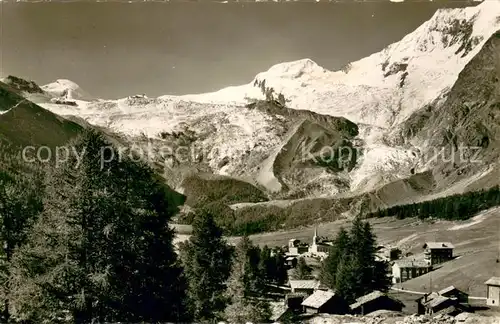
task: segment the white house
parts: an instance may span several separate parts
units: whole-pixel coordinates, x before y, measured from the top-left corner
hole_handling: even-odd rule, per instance
[[[395,261],[392,267],[392,279],[394,284],[403,282],[409,280],[427,273],[432,269],[432,267],[429,262],[422,260],[415,260],[404,259]]]
[[[487,304],[488,306],[492,306],[499,307],[500,305],[500,277],[493,277],[484,283],[487,285]]]

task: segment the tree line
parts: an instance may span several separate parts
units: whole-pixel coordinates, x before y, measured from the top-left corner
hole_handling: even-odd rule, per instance
[[[282,285],[289,281],[284,251],[280,248],[258,247],[244,234],[235,246],[227,243],[213,209],[202,209],[193,216],[193,235],[176,249],[173,243],[175,234],[168,224],[178,209],[178,203],[165,183],[147,164],[127,158],[112,159],[118,152],[102,147],[111,147],[102,135],[89,130],[71,144],[80,152],[86,152],[77,165],[75,156],[56,168],[27,164],[15,157],[0,161],[0,308],[3,323],[78,323],[115,322],[213,322],[224,320],[231,322],[255,321],[267,322],[271,315],[268,295],[271,285]],[[322,265],[321,280],[348,302],[374,289],[386,290],[388,286],[387,264],[376,260],[376,241],[369,224],[356,218],[350,233],[340,230],[328,257]],[[296,279],[312,279],[312,269],[301,258],[291,275]],[[101,164],[102,158],[109,163]]]
[[[467,220],[478,212],[500,205],[500,194],[499,185],[485,189],[452,195],[432,200],[403,205],[399,205],[367,214],[366,217],[383,217],[394,216],[399,219],[411,217],[417,217],[421,219],[433,218],[449,220]]]
[[[259,298],[268,283],[283,284],[288,279],[282,250],[256,247],[244,236],[235,248],[225,241],[212,213],[203,210],[194,217],[194,235],[176,251],[173,241],[175,235],[169,224],[178,207],[164,181],[147,164],[126,158],[112,159],[118,152],[102,148],[111,146],[99,133],[88,131],[69,145],[85,153],[77,169],[75,160],[69,159],[57,168],[44,167],[25,163],[17,157],[0,161],[0,297],[1,321],[7,323],[85,323],[108,322],[174,322],[230,320],[264,320],[270,317],[269,305]],[[101,166],[102,159],[109,162]]]
[[[192,235],[188,241],[180,243],[180,255],[188,283],[187,293],[190,304],[189,311],[195,320],[205,322],[227,320],[234,324],[251,320],[261,322],[267,322],[271,315],[270,307],[267,301],[260,297],[265,297],[268,290],[267,284],[284,285],[288,279],[285,263],[284,252],[278,248],[272,249],[266,246],[261,248],[252,244],[248,236],[243,236],[234,247],[228,244],[223,237],[223,231],[216,223],[213,216],[210,212],[204,211],[195,216]]]

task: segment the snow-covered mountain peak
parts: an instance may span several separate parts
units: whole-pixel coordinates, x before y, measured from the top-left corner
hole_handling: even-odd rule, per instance
[[[256,77],[257,80],[265,79],[267,77],[273,77],[271,76],[282,78],[297,79],[302,76],[315,77],[320,77],[324,74],[330,72],[317,64],[317,63],[310,59],[304,59],[288,62],[279,63],[271,67],[268,71],[258,74]]]
[[[90,100],[91,96],[86,92],[77,84],[71,80],[63,79],[59,79],[53,82],[42,86],[41,88],[47,93],[52,96],[67,99],[86,100]]]
[[[278,64],[257,75],[254,86],[272,89],[274,95],[283,94],[291,108],[309,110],[323,114],[345,117],[355,122],[387,128],[403,121],[416,111],[445,94],[452,86],[465,66],[480,50],[485,43],[500,27],[500,0],[486,1],[478,6],[459,9],[438,10],[431,19],[398,42],[392,44],[380,52],[349,64],[339,71],[329,71],[321,67],[311,60],[307,59]]]
[[[41,88],[54,95],[77,99],[68,106],[69,100],[42,104],[45,108],[62,115],[76,115],[91,123],[134,138],[145,138],[162,143],[174,140],[203,147],[204,163],[209,172],[243,178],[255,179],[260,185],[272,191],[287,187],[292,190],[307,189],[310,196],[325,195],[347,190],[359,192],[374,189],[392,181],[408,178],[415,172],[427,171],[426,167],[415,169],[426,145],[403,143],[398,137],[398,131],[417,113],[432,105],[437,112],[443,107],[436,102],[445,102],[463,71],[476,56],[480,57],[491,45],[485,45],[500,28],[500,0],[490,0],[472,8],[440,10],[429,20],[399,41],[374,54],[349,64],[337,71],[329,71],[310,59],[305,59],[277,64],[260,73],[248,84],[232,86],[210,93],[177,96],[167,95],[156,98],[132,96],[117,100],[84,101],[87,96],[79,86],[69,80],[59,80]],[[327,146],[338,140],[336,124],[342,123],[331,116],[345,118],[357,124],[360,133],[352,141],[363,150],[353,169],[340,175],[316,168],[288,169],[296,157],[283,153],[306,139],[324,141]],[[311,121],[311,126],[299,128],[295,123],[305,119]],[[249,105],[249,99],[275,99]],[[280,171],[283,176],[284,187],[278,181]],[[483,62],[492,63],[487,53]]]

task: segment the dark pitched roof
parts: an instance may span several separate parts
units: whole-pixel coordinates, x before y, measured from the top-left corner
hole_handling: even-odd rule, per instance
[[[447,293],[451,292],[455,290],[461,293],[466,294],[466,293],[460,290],[452,285],[450,286],[449,286],[439,291],[438,290],[438,294],[443,295]]]
[[[424,304],[431,308],[434,308],[444,303],[449,301],[450,299],[444,296],[442,296],[440,295],[432,299],[426,303]]]
[[[382,297],[385,297],[390,299],[396,303],[402,304],[400,301],[390,297],[386,294],[379,291],[373,291],[373,292],[366,295],[360,297],[355,300],[357,301],[349,306],[352,310],[353,309],[357,308],[364,304]]]
[[[433,309],[442,304],[450,301],[455,299],[451,299],[447,297],[441,295],[436,292],[432,292],[432,293],[423,296],[416,300],[420,303],[420,304],[428,308],[429,308]],[[427,297],[427,300],[424,298]]]

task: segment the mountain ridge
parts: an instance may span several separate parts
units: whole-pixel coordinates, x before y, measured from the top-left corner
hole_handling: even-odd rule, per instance
[[[474,188],[498,184],[498,131],[495,125],[500,72],[500,64],[494,53],[499,47],[496,38],[500,29],[500,1],[492,0],[473,7],[438,10],[430,19],[404,38],[365,58],[351,63],[339,71],[328,71],[309,59],[280,63],[259,74],[248,84],[225,88],[212,93],[150,98],[140,95],[114,100],[93,99],[71,81],[59,82],[40,87],[51,99],[34,96],[33,100],[46,109],[66,117],[75,116],[89,123],[117,133],[127,142],[152,150],[153,162],[165,175],[170,187],[180,188],[185,178],[199,172],[230,177],[264,190],[271,201],[254,206],[273,205],[272,201],[291,200],[292,205],[326,199],[325,209],[313,209],[318,213],[339,213],[343,215],[355,215],[364,203],[376,208],[404,201],[418,201],[444,193],[450,194]],[[469,146],[477,144],[479,139],[485,141],[478,155],[484,162],[476,165],[467,162],[429,161],[434,149],[448,148],[458,145],[457,140]],[[355,154],[348,159],[349,167],[343,168],[310,158],[319,156],[324,148],[330,149],[343,148]],[[464,109],[459,103],[465,100],[475,104],[477,114],[468,113],[468,125],[459,122]],[[443,129],[457,130],[454,143]],[[245,201],[240,201],[238,210],[249,208]],[[408,192],[409,197],[403,197],[398,191]],[[165,147],[170,151],[166,155],[161,152]],[[478,89],[490,89],[488,94]],[[475,73],[480,68],[485,71]]]

